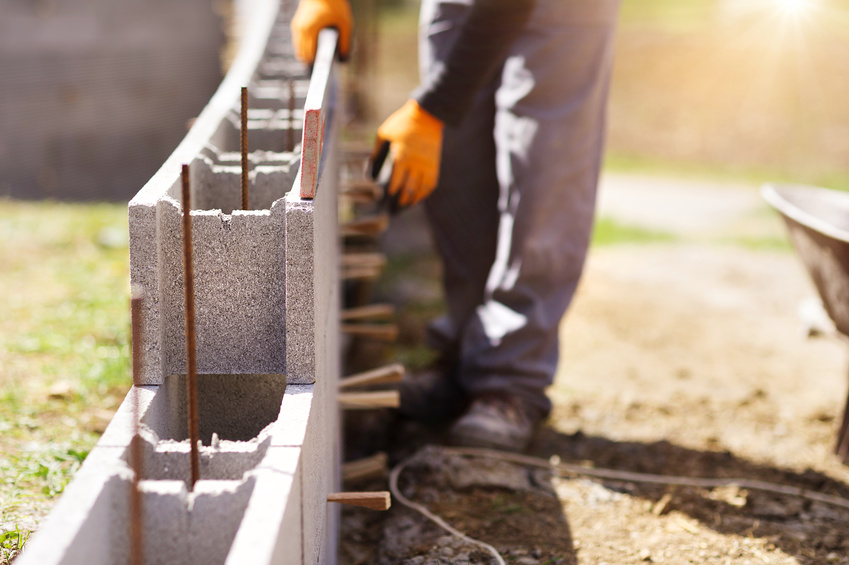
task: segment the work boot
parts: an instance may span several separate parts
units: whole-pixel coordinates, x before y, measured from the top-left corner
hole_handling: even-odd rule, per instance
[[[523,401],[515,396],[492,393],[476,398],[466,412],[450,429],[448,441],[453,446],[488,448],[516,452],[522,452],[526,450],[542,418],[540,412],[529,406]]]
[[[448,424],[462,414],[469,402],[467,395],[457,382],[454,371],[448,371],[439,368],[409,375],[399,384],[400,400],[399,413],[405,417],[432,426]]]

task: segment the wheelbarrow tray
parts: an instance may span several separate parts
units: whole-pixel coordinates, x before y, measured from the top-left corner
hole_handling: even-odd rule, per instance
[[[780,212],[786,224],[791,241],[806,267],[818,291],[826,311],[841,334],[849,338],[849,193],[817,187],[790,185],[767,185],[761,190],[765,200]],[[849,464],[849,401],[848,397],[835,451],[842,459],[845,464]]]

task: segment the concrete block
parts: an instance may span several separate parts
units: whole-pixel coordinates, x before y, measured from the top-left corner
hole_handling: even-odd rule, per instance
[[[126,509],[127,499],[124,487],[128,482],[128,470],[118,472],[84,464],[40,529],[29,542],[26,550],[16,559],[16,563],[23,565],[76,564],[106,565],[120,561],[120,545],[129,532],[122,529],[128,525],[127,519],[116,521],[114,515]]]
[[[258,69],[272,30],[269,21],[280,24],[276,0],[254,0],[251,30],[225,81],[182,144],[130,204],[131,281],[144,290],[144,324],[141,336],[144,369],[110,425],[22,559],[23,565],[63,563],[127,563],[130,549],[131,441],[137,429],[143,439],[141,479],[146,563],[221,563],[336,563],[339,508],[326,502],[327,494],[339,490],[339,439],[337,397],[339,370],[339,298],[336,175],[339,166],[332,105],[323,108],[314,163],[309,164],[316,182],[312,198],[302,198],[297,180],[298,160],[292,153],[253,151],[251,157],[257,209],[234,211],[238,171],[234,152],[215,143],[227,143],[237,86],[253,76],[265,81],[268,94],[274,86]],[[180,164],[191,163],[193,200],[197,208],[191,211],[194,236],[201,478],[189,493],[189,445],[186,432],[181,211],[178,195]],[[270,138],[290,116],[269,97],[250,120]],[[317,63],[325,88],[332,86],[332,62]],[[322,32],[320,54],[332,61],[336,47],[326,45],[329,34]],[[265,71],[284,68],[274,55]]]
[[[268,211],[236,211],[230,216],[217,211],[192,210],[193,249],[194,257],[198,373],[285,373],[285,308],[284,281],[285,218],[283,204],[276,204]],[[180,207],[171,198],[163,198],[157,205],[157,260],[160,318],[161,376],[185,372],[185,333],[181,217]]]
[[[291,473],[281,472],[276,465],[274,470],[255,471],[256,482],[241,525],[226,560],[227,565],[240,565],[244,563],[271,563],[279,565],[299,565],[303,563],[301,517],[302,493],[301,489],[300,472],[297,465],[300,457],[300,449],[288,448],[290,460],[294,461],[295,465]],[[268,503],[275,500],[275,504]]]
[[[142,387],[133,387],[127,394],[97,444],[96,449],[111,447],[123,449],[128,446],[135,432],[135,414],[145,414],[149,412],[151,405],[157,397],[158,386],[144,386]],[[94,451],[88,455],[90,459]]]
[[[174,563],[190,563],[189,547],[187,543],[189,528],[189,516],[186,511],[188,494],[185,481],[149,480],[142,480],[139,486],[142,496],[143,528],[143,555],[145,563],[159,565],[166,565]]]
[[[281,426],[267,425],[255,437],[244,441],[217,440],[214,445],[201,447],[201,477],[193,492],[188,492],[189,445],[187,440],[161,439],[143,423],[143,478],[141,482],[144,528],[143,549],[146,563],[186,563],[190,564],[239,563],[300,563],[302,540],[302,509],[300,469],[303,443],[290,447],[272,447],[272,435]],[[164,385],[131,390],[118,412],[120,419],[112,424],[113,432],[106,438],[111,443],[127,442],[122,445],[96,445],[44,525],[20,559],[24,565],[61,563],[88,564],[124,563],[129,561],[129,502],[132,473],[128,465],[130,434],[118,428],[135,426],[126,422],[126,414],[133,415],[137,401],[142,420],[166,420],[160,412],[172,409],[177,388]],[[307,421],[314,412],[312,404],[295,403],[287,408],[303,411],[302,420]],[[237,537],[244,540],[234,557],[228,558],[232,544]],[[229,384],[245,382],[246,378],[227,375]],[[226,411],[232,408],[219,398],[218,408]],[[257,413],[253,429],[266,420]]]
[[[227,555],[241,525],[243,516],[255,484],[255,477],[249,477],[240,482],[232,481],[198,481],[195,485],[194,491],[188,495],[189,507],[189,528],[188,535],[190,563],[201,565],[223,564],[226,560]]]
[[[336,205],[336,179],[333,173],[322,176],[320,188],[313,199],[301,198],[299,189],[294,189],[286,196],[286,288],[287,322],[286,347],[288,382],[300,384],[315,382],[317,375],[338,375],[338,345],[339,285],[338,281],[339,245]],[[332,163],[336,159],[332,136],[328,136],[327,161]]]
[[[222,151],[209,144],[191,164],[191,172],[193,195],[193,206],[199,210],[219,209],[225,214],[232,214],[233,210],[241,209],[241,156],[238,151],[228,152]],[[277,153],[266,151],[252,150],[249,154],[249,209],[260,210],[270,209],[277,200],[281,199],[293,184],[301,161],[296,153]],[[255,140],[250,135],[249,144]]]
[[[266,437],[263,442],[258,438],[250,442],[230,442],[222,439],[217,445],[200,447],[200,475],[203,480],[242,480],[248,472],[257,467],[266,459],[271,438]],[[166,481],[180,481],[187,485],[190,479],[190,464],[189,445],[187,441],[178,442],[166,440],[157,442],[146,442],[143,457],[144,468],[142,472],[144,477],[151,480]]]
[[[315,385],[288,385],[285,395],[281,404],[279,415],[271,430],[272,447],[286,447],[303,445],[306,435],[307,426],[309,421],[310,411],[314,401]]]
[[[182,372],[184,353],[176,318],[183,315],[172,310],[182,283],[174,274],[182,272],[179,251],[179,227],[173,223],[180,213],[178,198],[181,165],[193,163],[209,143],[238,103],[241,85],[250,84],[263,57],[279,8],[279,0],[257,0],[244,9],[246,32],[239,52],[221,86],[198,117],[189,133],[160,169],[130,202],[130,246],[131,282],[144,290],[146,294],[143,372],[139,381],[143,384],[161,384],[167,375]],[[257,235],[264,245],[270,238],[278,250],[283,249],[283,206],[276,212],[273,203],[269,209],[221,214],[215,209],[193,212],[198,238],[213,237],[216,249],[240,256],[232,264],[224,259],[200,252],[200,269],[214,276],[206,277],[207,292],[211,294],[220,290],[229,293],[222,303],[208,304],[199,331],[199,371],[209,373],[285,373],[283,286],[282,258],[278,252],[274,258],[269,248],[259,251],[260,242],[249,239]],[[236,283],[250,283],[245,289],[264,295],[262,299],[251,303],[252,296],[242,296]],[[280,291],[269,295],[267,285],[279,285]],[[257,279],[264,279],[265,289],[252,286]],[[217,331],[216,326],[228,329],[234,321],[233,332]],[[255,313],[259,318],[249,322],[246,318]],[[241,308],[248,303],[248,312]]]

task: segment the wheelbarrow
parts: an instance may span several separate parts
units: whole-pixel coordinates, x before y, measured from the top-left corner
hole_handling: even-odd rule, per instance
[[[849,193],[816,187],[785,185],[765,185],[761,192],[766,201],[780,212],[786,224],[791,241],[806,267],[818,291],[825,309],[840,334],[849,339]],[[849,396],[847,400],[834,452],[841,458],[843,463],[849,465]]]

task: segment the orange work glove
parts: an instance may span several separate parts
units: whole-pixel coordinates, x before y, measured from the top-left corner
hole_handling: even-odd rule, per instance
[[[440,120],[420,107],[416,100],[408,100],[403,106],[389,117],[378,129],[374,158],[384,143],[389,142],[393,166],[388,191],[390,196],[397,196],[398,202],[402,207],[413,205],[430,195],[436,186],[439,175],[444,125]]]
[[[348,0],[301,0],[292,19],[291,24],[295,54],[301,60],[310,64],[314,62],[316,54],[318,34],[323,28],[336,28],[339,33],[339,54],[341,59],[345,59],[349,56],[351,31],[353,24],[353,18],[351,8]]]

